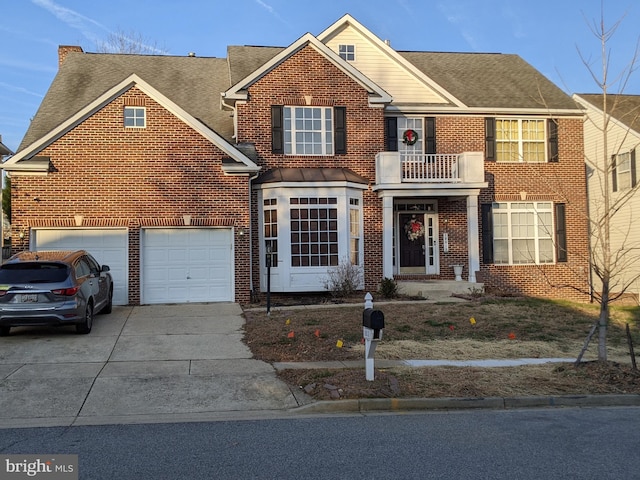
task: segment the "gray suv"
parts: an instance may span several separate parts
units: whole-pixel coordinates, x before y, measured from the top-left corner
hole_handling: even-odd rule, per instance
[[[0,336],[9,335],[11,327],[20,326],[52,326],[75,325],[77,333],[88,334],[92,328],[94,314],[99,312],[110,313],[112,309],[113,281],[107,265],[100,265],[86,250],[76,251],[29,251],[19,253],[9,258],[0,268]]]

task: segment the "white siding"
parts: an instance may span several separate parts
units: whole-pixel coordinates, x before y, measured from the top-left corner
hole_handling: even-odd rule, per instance
[[[446,103],[445,99],[395,60],[352,27],[348,26],[327,42],[327,46],[338,54],[338,45],[343,44],[355,45],[356,60],[350,63],[361,72],[380,86],[392,96],[394,104],[401,103]]]
[[[613,154],[628,152],[636,148],[636,168],[640,162],[640,133],[632,131],[612,120],[609,126],[609,132],[607,136],[607,153],[604,152],[604,138],[602,130],[602,116],[599,110],[588,108],[588,118],[585,122],[584,130],[585,158],[587,163],[588,175],[589,207],[592,226],[604,217],[605,213],[603,194],[604,189],[608,188],[610,192],[610,207],[624,195],[625,191],[611,192],[612,184],[611,174],[605,176],[605,162],[610,162]],[[610,290],[615,293],[625,286],[630,286],[629,293],[640,294],[640,280],[631,281],[640,274],[640,252],[632,250],[640,248],[640,224],[634,214],[640,211],[640,192],[636,192],[633,196],[625,201],[610,221],[610,230],[611,250],[614,263],[612,273],[614,277]],[[594,231],[592,237],[592,254],[596,263],[602,263],[602,249],[598,241],[602,237]],[[594,275],[594,288],[600,292],[601,286],[598,279]],[[624,252],[629,252],[618,260],[614,258]]]

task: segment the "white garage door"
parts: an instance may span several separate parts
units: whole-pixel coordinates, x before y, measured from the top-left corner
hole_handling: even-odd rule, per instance
[[[234,296],[233,279],[232,230],[227,228],[151,228],[143,230],[141,241],[142,255],[142,300],[143,304],[233,301]]]
[[[126,229],[92,229],[69,228],[65,229],[34,229],[34,250],[76,250],[83,249],[92,254],[101,265],[108,265],[114,282],[114,292],[113,303],[117,305],[128,305],[128,237]]]

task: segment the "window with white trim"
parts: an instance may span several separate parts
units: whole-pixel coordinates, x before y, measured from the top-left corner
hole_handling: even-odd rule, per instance
[[[266,252],[265,253],[267,256],[265,260],[266,264],[268,263],[269,248],[271,252],[271,266],[274,267],[278,265],[278,235],[277,212],[277,199],[273,198],[263,200],[263,232],[265,243]]]
[[[338,47],[338,52],[340,57],[347,61],[355,61],[355,45],[344,44],[340,44]]]
[[[350,205],[349,214],[350,246],[350,261],[352,265],[360,265],[360,239],[361,235],[360,228],[360,214],[359,199],[351,198],[349,200]]]
[[[339,264],[338,219],[337,197],[302,197],[300,198],[290,198],[291,263],[292,267],[327,266],[335,266]]]
[[[542,119],[501,119],[497,118],[495,122],[496,161],[511,162],[546,162],[546,121]]]
[[[333,109],[329,107],[284,107],[284,153],[290,155],[333,155]]]
[[[627,190],[632,187],[631,162],[631,155],[629,151],[615,156],[616,191]]]
[[[494,264],[545,264],[554,262],[553,227],[553,204],[549,202],[515,202],[511,203],[493,203],[493,232]]]
[[[130,128],[142,128],[146,127],[146,111],[145,107],[139,107],[126,106],[124,109],[124,126]]]
[[[423,130],[423,117],[398,117],[397,120],[398,133],[397,133],[399,141],[398,146],[398,150],[402,153],[419,154],[423,153],[423,141],[424,137]],[[410,132],[416,135],[416,137],[405,142],[404,140],[406,132]]]

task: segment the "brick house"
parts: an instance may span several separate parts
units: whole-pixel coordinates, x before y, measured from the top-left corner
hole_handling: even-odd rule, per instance
[[[362,272],[362,287],[373,292],[384,277],[407,281],[453,280],[458,265],[465,280],[509,292],[539,296],[586,299],[578,290],[588,287],[588,243],[581,111],[572,99],[516,55],[396,51],[347,14],[317,36],[306,34],[287,47],[228,47],[227,58],[174,57],[84,53],[79,47],[59,47],[60,68],[17,153],[2,166],[12,177],[13,249],[87,248],[116,273],[116,304],[216,301],[247,302],[253,292],[266,291],[267,258],[271,258],[271,292],[321,292],[330,267],[349,261]]]

